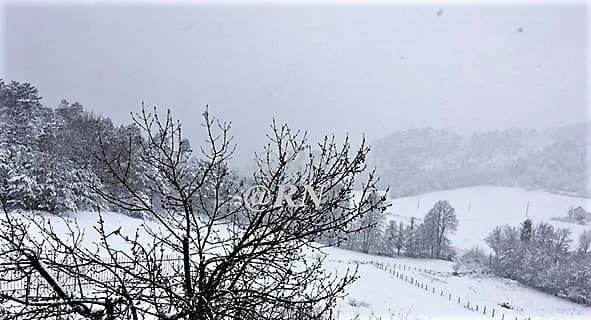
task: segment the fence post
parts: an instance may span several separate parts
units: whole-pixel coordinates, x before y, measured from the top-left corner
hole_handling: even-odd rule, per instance
[[[26,295],[27,297],[30,296],[31,277],[31,274],[29,273],[27,273],[26,288]]]
[[[461,300],[459,296],[458,298],[458,303],[459,305]]]

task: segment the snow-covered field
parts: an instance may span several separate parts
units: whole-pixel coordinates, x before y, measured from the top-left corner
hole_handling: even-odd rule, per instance
[[[590,225],[586,226],[551,220],[552,217],[566,217],[568,209],[572,207],[582,206],[586,211],[591,211],[591,199],[581,198],[554,194],[542,191],[529,191],[517,188],[490,186],[473,187],[433,192],[415,196],[392,199],[392,205],[389,209],[387,219],[392,220],[409,222],[411,217],[423,218],[437,200],[447,200],[455,208],[459,223],[457,232],[450,237],[453,245],[459,249],[469,249],[478,245],[484,249],[488,249],[483,239],[495,226],[506,224],[518,226],[526,217],[526,208],[528,217],[536,223],[542,221],[548,222],[557,227],[566,227],[572,231],[573,245],[583,229],[591,229]]]
[[[591,319],[591,308],[580,305],[528,288],[513,281],[486,275],[470,275],[452,276],[452,263],[438,260],[377,257],[335,248],[325,250],[330,255],[326,265],[331,269],[342,270],[359,265],[358,273],[360,277],[348,290],[348,296],[338,306],[340,319],[350,319],[358,315],[362,319],[492,319],[492,309],[496,309],[494,319],[561,319]],[[393,266],[397,266],[394,270],[427,286],[426,289],[418,287],[391,274],[377,267],[375,263]],[[512,306],[512,310],[501,307],[500,303],[507,303]],[[470,310],[466,307],[470,302]],[[487,312],[484,316],[484,306]]]
[[[344,273],[347,268],[358,268],[359,279],[347,290],[348,296],[338,304],[339,319],[351,319],[358,315],[360,319],[479,319],[492,318],[492,309],[496,309],[494,319],[591,319],[591,308],[569,302],[523,286],[516,282],[487,275],[469,275],[451,276],[452,263],[438,260],[378,257],[335,248],[327,248],[326,268]],[[487,186],[435,192],[415,197],[393,199],[393,205],[389,210],[389,219],[407,219],[412,216],[421,218],[437,200],[448,200],[456,209],[460,221],[458,231],[452,239],[454,245],[465,249],[478,245],[484,248],[483,238],[494,226],[506,223],[517,224],[523,220],[527,201],[531,201],[528,216],[537,221],[550,221],[553,225],[572,228],[575,235],[581,232],[584,226],[552,221],[551,217],[564,216],[568,207],[580,205],[589,210],[589,200],[535,191],[526,191],[514,188],[491,187]],[[103,218],[110,228],[120,228],[130,233],[144,221],[113,213],[104,213]],[[92,228],[99,216],[95,213],[81,213],[74,215],[81,227],[87,229],[87,236],[92,239]],[[406,281],[378,267],[378,263],[397,268],[393,270],[406,277]],[[411,278],[428,287],[421,288],[408,282]],[[500,303],[508,303],[513,309],[501,308]],[[60,222],[53,225],[60,232]],[[488,312],[484,316],[484,306]],[[476,304],[480,310],[475,312]],[[470,310],[466,305],[470,301]]]

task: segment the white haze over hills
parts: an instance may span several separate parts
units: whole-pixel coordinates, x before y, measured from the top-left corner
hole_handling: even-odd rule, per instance
[[[463,136],[448,130],[427,128],[398,131],[388,136],[373,142],[369,160],[376,167],[384,185],[390,185],[391,196],[405,196],[440,190],[479,185],[515,186],[534,190],[541,189],[555,193],[590,197],[589,183],[590,177],[588,169],[591,164],[587,150],[589,146],[589,121],[576,125],[544,129],[516,129],[498,130]]]

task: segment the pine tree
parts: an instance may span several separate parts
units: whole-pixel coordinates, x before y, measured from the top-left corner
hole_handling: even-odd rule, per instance
[[[368,205],[369,205],[375,208],[369,212],[361,219],[355,222],[351,229],[357,230],[349,235],[344,246],[349,249],[366,253],[383,253],[385,250],[384,238],[383,234],[384,226],[384,220],[385,200],[383,197],[379,197],[377,193],[375,192],[368,195]]]
[[[415,218],[411,216],[411,221],[409,226],[405,232],[406,236],[406,240],[404,243],[404,250],[406,255],[410,257],[415,257],[419,256],[418,243],[418,230]]]
[[[8,150],[0,147],[0,208],[4,213],[8,212],[8,196],[9,182],[8,182],[10,178],[9,173],[9,164],[8,166],[10,156]]]
[[[520,236],[520,240],[523,242],[529,242],[532,237],[532,223],[531,219],[528,218],[522,223]]]
[[[397,225],[395,221],[390,221],[384,233],[384,242],[386,245],[386,252],[392,255],[392,254],[396,253],[396,255],[400,256],[400,251],[403,247],[405,242],[405,230],[403,222],[398,223]]]

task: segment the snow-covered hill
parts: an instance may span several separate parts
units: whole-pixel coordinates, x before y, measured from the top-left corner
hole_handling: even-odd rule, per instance
[[[590,196],[588,167],[591,159],[585,155],[589,147],[589,122],[546,129],[510,129],[476,133],[468,136],[458,134],[445,129],[421,128],[395,132],[388,136],[373,142],[369,160],[377,169],[382,182],[390,185],[392,194],[396,196],[405,196],[433,191],[480,185],[516,186],[532,189],[557,190],[568,191],[581,196]]]
[[[406,320],[427,319],[492,319],[492,309],[496,310],[494,319],[539,319],[543,320],[574,319],[591,319],[591,308],[569,302],[527,287],[513,281],[489,275],[452,275],[452,262],[438,260],[378,257],[336,248],[328,248],[323,251],[328,255],[325,263],[328,270],[343,273],[348,269],[358,268],[359,279],[346,291],[348,295],[337,306],[339,319],[351,319],[358,315],[360,319]],[[445,199],[455,206],[460,221],[458,231],[452,238],[454,246],[466,249],[476,245],[484,246],[482,239],[495,225],[520,223],[525,216],[526,204],[530,202],[528,216],[537,221],[548,221],[557,226],[573,228],[575,235],[581,232],[584,226],[569,224],[550,220],[551,217],[564,215],[569,207],[580,205],[589,209],[589,200],[535,191],[526,191],[521,189],[494,187],[475,187],[430,193],[415,197],[393,199],[393,205],[389,210],[389,219],[408,219],[413,216],[420,217],[438,200]],[[102,213],[108,228],[121,228],[127,233],[131,233],[145,221],[114,213]],[[86,230],[87,241],[94,240],[92,227],[98,219],[98,214],[85,212],[73,215],[81,228]],[[50,216],[55,229],[59,234],[68,232],[58,218]],[[512,309],[501,307],[503,303],[508,304]],[[150,222],[154,228],[159,228],[155,223]]]
[[[377,257],[335,248],[330,248],[325,251],[330,255],[327,264],[331,269],[342,270],[358,265],[359,278],[348,290],[348,295],[338,306],[340,319],[350,319],[359,314],[359,319],[402,319],[406,320],[425,319],[493,319],[491,310],[495,310],[494,319],[538,319],[542,320],[591,319],[591,308],[569,302],[563,299],[539,292],[513,281],[486,275],[472,275],[452,276],[452,263],[438,260]],[[379,269],[376,264],[391,265],[388,270]],[[403,279],[396,278],[396,272],[403,275]],[[501,307],[504,302],[513,309]],[[421,285],[410,283],[411,279]],[[483,313],[486,306],[486,315]],[[390,274],[393,269],[395,274]]]
[[[422,218],[438,200],[447,200],[455,208],[459,221],[458,230],[451,238],[452,244],[459,249],[469,249],[476,246],[487,249],[486,245],[483,240],[494,227],[505,224],[514,225],[519,225],[527,216],[536,223],[542,221],[548,222],[557,227],[568,227],[572,232],[571,238],[576,241],[579,234],[586,229],[591,229],[591,225],[579,225],[551,220],[552,217],[565,217],[569,208],[580,206],[587,210],[591,210],[591,199],[559,195],[541,191],[529,191],[517,188],[490,186],[473,187],[433,192],[415,196],[392,199],[392,205],[388,210],[388,215],[387,219],[392,220],[409,222],[411,217]]]

